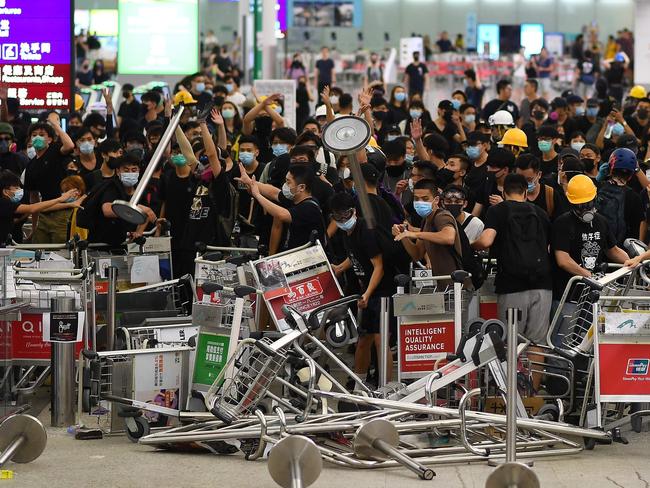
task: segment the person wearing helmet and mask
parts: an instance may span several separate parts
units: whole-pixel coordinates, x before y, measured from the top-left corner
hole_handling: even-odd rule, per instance
[[[628,258],[627,254],[618,246],[607,219],[596,211],[597,190],[592,180],[586,175],[575,175],[568,181],[566,195],[570,205],[570,210],[558,217],[552,225],[551,236],[551,248],[557,265],[553,272],[554,284],[554,299],[559,300],[572,276],[579,276],[590,277],[603,262],[624,263]]]
[[[522,152],[526,151],[528,147],[526,134],[520,129],[516,128],[512,128],[507,131],[506,132],[501,140],[498,145],[499,147],[503,147],[513,153],[515,157],[518,157]]]
[[[638,103],[643,99],[648,97],[646,89],[641,85],[636,85],[631,88],[626,98],[623,113],[626,118],[633,114],[636,110]]]
[[[512,93],[512,88],[511,81],[507,79],[498,80],[496,87],[497,97],[486,104],[483,109],[482,118],[489,121],[491,116],[500,111],[507,111],[515,122],[519,117],[519,110],[516,104],[510,100]],[[511,121],[508,125],[512,127],[515,123]]]
[[[638,171],[638,164],[635,153],[627,148],[619,148],[611,153],[608,163],[609,171],[609,177],[598,190],[597,205],[598,212],[606,218],[614,235],[617,244],[621,245],[626,238],[638,238],[640,233],[640,225],[643,219],[641,197],[627,185],[628,183]]]
[[[500,110],[489,117],[488,121],[491,129],[492,142],[497,143],[501,140],[506,131],[514,127],[514,120],[512,115],[507,110]]]

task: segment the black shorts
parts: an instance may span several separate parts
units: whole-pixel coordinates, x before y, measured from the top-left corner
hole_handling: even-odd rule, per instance
[[[362,310],[360,323],[359,326],[359,332],[361,335],[366,334],[380,334],[381,304],[381,296],[373,296],[369,299],[367,308]],[[396,321],[392,309],[392,298],[389,297],[389,330],[392,334],[396,328]]]

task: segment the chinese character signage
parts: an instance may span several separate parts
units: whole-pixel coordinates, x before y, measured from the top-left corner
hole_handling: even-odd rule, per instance
[[[72,33],[72,13],[71,0],[0,0],[0,73],[2,84],[8,86],[8,97],[19,98],[22,109],[29,110],[62,109],[70,107],[73,94]]]

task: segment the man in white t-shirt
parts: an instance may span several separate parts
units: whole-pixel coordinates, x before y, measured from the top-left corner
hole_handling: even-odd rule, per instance
[[[467,192],[463,187],[455,185],[449,185],[444,190],[442,196],[442,201],[443,207],[449,211],[456,219],[459,225],[464,231],[470,243],[476,240],[481,234],[484,228],[484,223],[478,218],[463,210],[467,204]]]

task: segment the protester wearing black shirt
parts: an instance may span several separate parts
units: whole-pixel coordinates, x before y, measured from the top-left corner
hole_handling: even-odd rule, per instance
[[[406,67],[404,77],[404,83],[408,88],[409,97],[412,97],[417,94],[422,95],[427,87],[428,86],[427,79],[428,69],[426,65],[420,62],[420,53],[416,51],[417,52],[413,52],[413,62]]]
[[[339,275],[352,268],[359,281],[362,296],[357,305],[363,311],[360,326],[361,335],[355,353],[355,372],[360,376],[366,374],[370,364],[372,346],[374,344],[377,354],[381,354],[379,328],[381,305],[381,297],[390,297],[395,292],[394,277],[394,269],[389,261],[386,247],[382,248],[382,242],[387,246],[390,241],[389,237],[379,235],[376,230],[368,228],[364,220],[359,218],[353,198],[348,193],[338,193],[332,199],[330,204],[334,221],[342,234],[347,257],[343,262],[333,267],[335,273]],[[392,356],[388,352],[388,375],[392,370]]]
[[[519,117],[519,110],[516,104],[510,100],[512,93],[512,86],[510,80],[506,79],[502,79],[496,84],[497,97],[489,102],[483,107],[482,118],[487,121],[491,115],[500,110],[507,110],[512,116],[515,123]]]
[[[315,65],[316,71],[316,81],[317,93],[320,95],[325,87],[333,85],[336,81],[335,75],[334,64],[333,60],[329,58],[329,49],[326,47],[321,47],[321,59],[318,60]]]
[[[15,136],[13,127],[9,123],[1,122],[0,125],[0,170],[8,170],[19,176],[20,176],[27,165],[29,161],[23,153],[12,151],[12,147],[15,147]]]
[[[123,101],[120,105],[118,112],[118,124],[121,125],[123,120],[127,119],[135,121],[140,121],[142,117],[142,107],[133,94],[134,85],[128,83],[123,85],[122,90]]]

